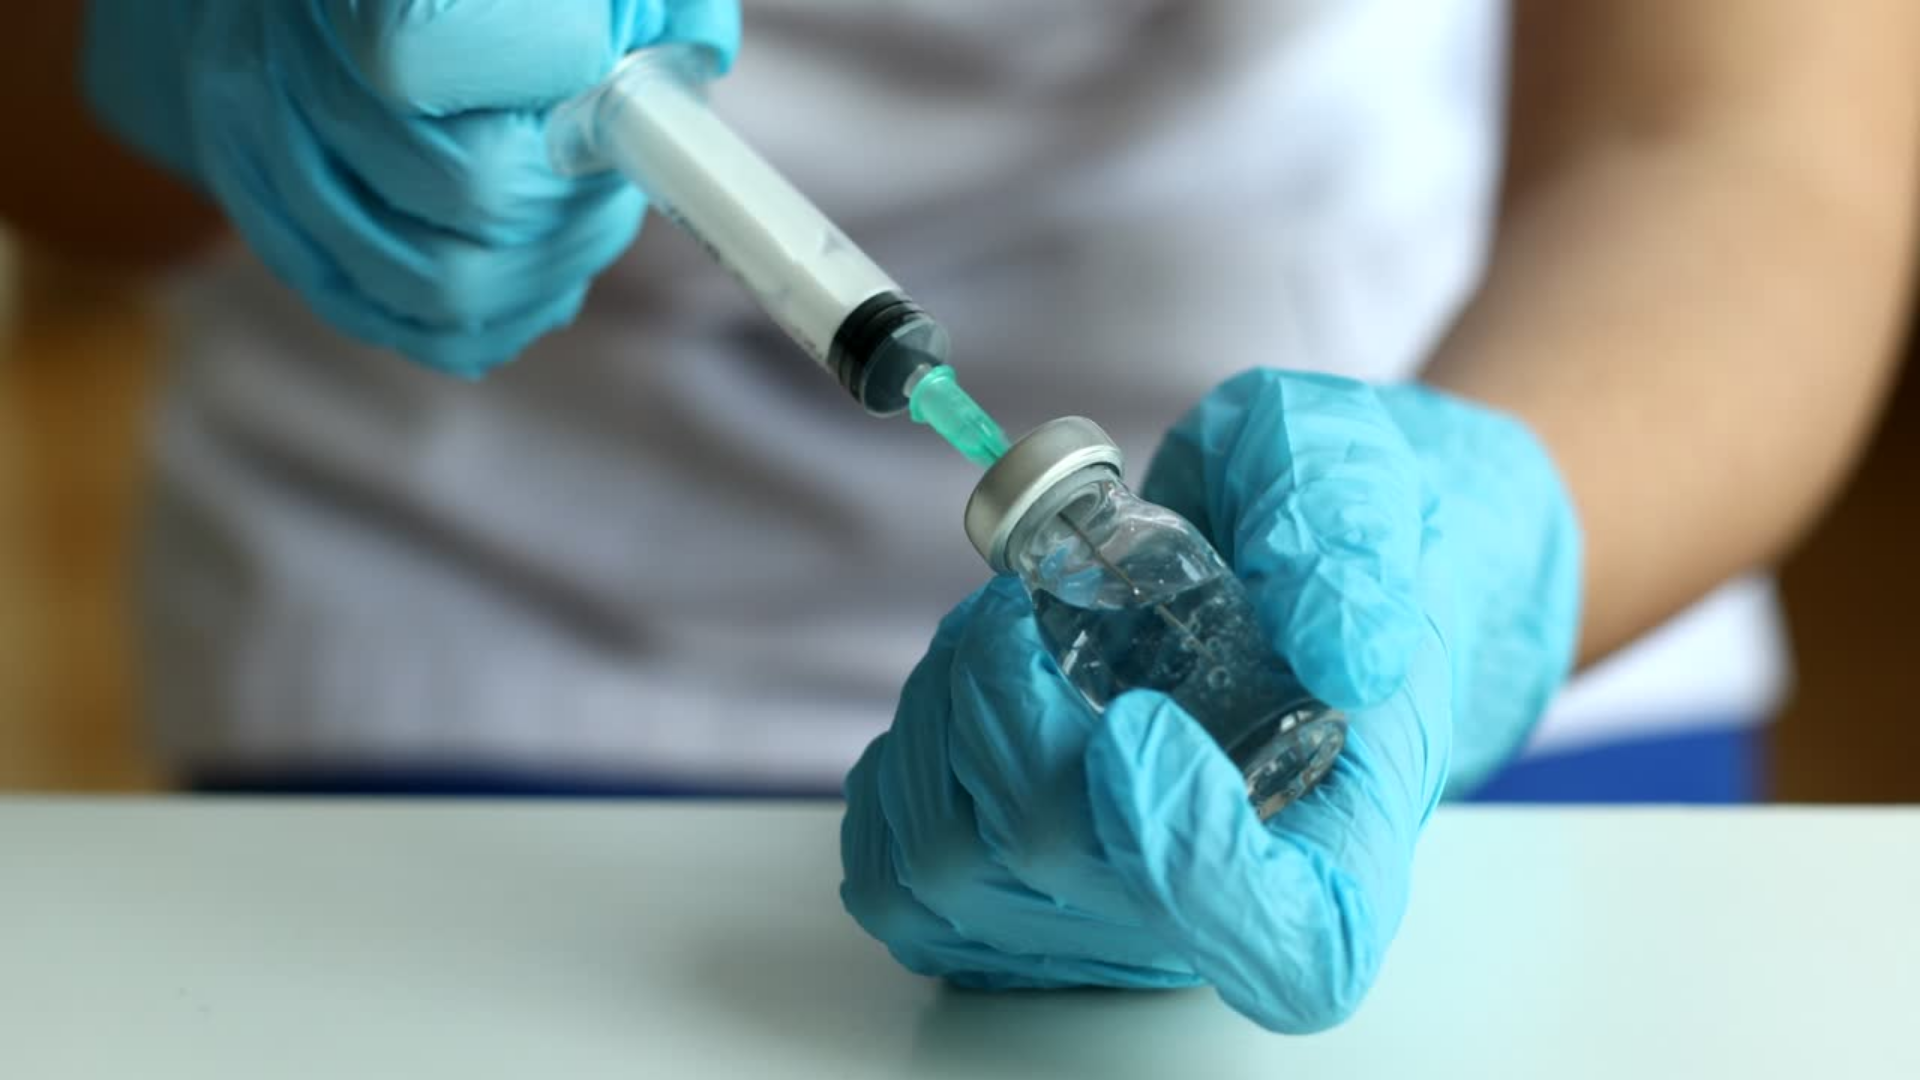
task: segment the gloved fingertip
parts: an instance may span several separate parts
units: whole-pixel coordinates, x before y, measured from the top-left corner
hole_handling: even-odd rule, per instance
[[[1244,777],[1205,730],[1171,699],[1156,693],[1135,690],[1112,701],[1090,738],[1084,759],[1096,833],[1114,866],[1136,891],[1147,895],[1158,909],[1174,905],[1167,888],[1170,881],[1189,872],[1193,862],[1209,859],[1205,846],[1191,843],[1197,835],[1215,831],[1223,816],[1247,813]]]
[[[1211,411],[1225,411],[1237,415],[1276,389],[1287,379],[1310,379],[1316,377],[1308,373],[1286,373],[1271,367],[1256,367],[1238,373],[1222,382],[1201,403],[1194,412],[1196,419]]]
[[[887,827],[879,789],[879,773],[889,737],[884,733],[871,742],[842,783],[847,805],[841,823],[840,840],[843,879],[838,891],[844,910],[866,931],[880,941],[891,943],[899,936],[902,904],[891,851],[891,830]]]
[[[890,732],[883,732],[871,740],[843,779],[841,788],[843,799],[850,803],[878,794],[878,771],[890,738]]]
[[[668,7],[666,23],[659,36],[661,41],[692,42],[704,45],[713,51],[723,74],[730,69],[741,42],[741,17],[737,0],[692,0]]]
[[[1093,788],[1098,791],[1129,789],[1137,785],[1137,777],[1146,769],[1153,750],[1159,718],[1166,710],[1178,707],[1163,694],[1148,690],[1131,690],[1109,702],[1087,744],[1086,765]]]
[[[1374,922],[1360,888],[1324,857],[1281,838],[1248,807],[1241,773],[1191,717],[1159,695],[1128,694],[1112,703],[1086,753],[1096,833],[1111,864],[1134,894],[1150,927],[1178,949],[1230,1006],[1269,1030],[1300,1035],[1327,1029],[1349,1019],[1369,990],[1377,970]]]
[[[963,680],[977,680],[1004,687],[1057,683],[1061,693],[1070,693],[1041,641],[1031,599],[1017,579],[1008,576],[996,578],[980,591],[971,617],[955,643]]]
[[[1208,747],[1213,745],[1192,719],[1170,696],[1153,690],[1134,689],[1115,697],[1105,709],[1100,726],[1089,744],[1088,753],[1102,756],[1102,767],[1124,768],[1129,776],[1148,770],[1166,750],[1169,743],[1178,746],[1197,738]]]
[[[1241,438],[1253,407],[1279,376],[1270,369],[1252,369],[1232,377],[1197,402],[1167,434],[1152,459],[1140,489],[1142,496],[1187,518],[1231,563],[1234,540],[1230,524],[1236,515],[1235,494],[1225,475],[1233,456],[1230,450]]]
[[[1170,697],[1154,691],[1134,690],[1111,701],[1091,739],[1087,751],[1089,772],[1110,784],[1152,791],[1163,810],[1171,798],[1207,800],[1222,792],[1237,794],[1239,801],[1228,799],[1225,805],[1233,809],[1245,801],[1244,779],[1218,743],[1195,718]]]
[[[1280,650],[1304,685],[1326,703],[1345,710],[1372,707],[1389,698],[1405,682],[1412,657],[1423,631],[1426,617],[1410,594],[1390,589],[1351,566],[1321,566],[1292,597],[1292,617],[1279,629]]]
[[[981,614],[996,613],[1024,617],[1032,614],[1032,600],[1018,578],[1010,574],[1002,574],[996,576],[979,590]]]
[[[1323,871],[1318,881],[1298,880],[1291,882],[1304,926],[1287,949],[1284,960],[1258,959],[1258,950],[1236,950],[1230,940],[1212,954],[1196,961],[1196,966],[1216,988],[1226,1003],[1267,1029],[1281,1034],[1304,1035],[1330,1030],[1351,1019],[1371,991],[1379,973],[1383,944],[1361,891],[1341,873]]]
[[[611,68],[619,53],[604,9],[595,12],[592,5],[554,5],[537,0],[501,0],[493,3],[373,4],[331,4],[326,14],[333,36],[366,85],[402,111],[431,116],[445,116],[475,110],[540,109],[590,88]],[[662,20],[656,8],[640,35],[652,36]],[[500,63],[502,55],[512,55],[516,62]]]

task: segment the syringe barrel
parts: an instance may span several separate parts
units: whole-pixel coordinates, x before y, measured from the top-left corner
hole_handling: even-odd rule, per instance
[[[946,359],[946,332],[912,302],[895,281],[707,106],[703,89],[714,69],[713,56],[700,47],[671,45],[631,53],[599,87],[555,110],[548,125],[554,167],[571,176],[615,168],[646,193],[652,206],[684,229],[743,284],[785,332],[871,411],[884,416],[901,410],[917,374]]]

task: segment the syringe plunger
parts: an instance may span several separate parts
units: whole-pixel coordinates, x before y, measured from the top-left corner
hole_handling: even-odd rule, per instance
[[[947,362],[948,334],[823,214],[708,107],[702,90],[715,68],[713,55],[698,46],[668,45],[631,53],[599,87],[557,109],[550,120],[549,139],[555,167],[572,176],[616,168],[646,193],[655,208],[682,227],[742,283],[783,330],[873,414],[885,416],[905,410],[912,386],[928,371]]]

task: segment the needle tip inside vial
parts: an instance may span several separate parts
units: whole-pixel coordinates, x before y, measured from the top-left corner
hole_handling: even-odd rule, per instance
[[[956,450],[976,464],[985,467],[993,465],[1008,450],[1008,442],[1001,428],[984,409],[975,402],[958,383],[953,368],[943,365],[932,368],[919,377],[912,389],[909,401],[909,412],[913,420],[929,426]]]

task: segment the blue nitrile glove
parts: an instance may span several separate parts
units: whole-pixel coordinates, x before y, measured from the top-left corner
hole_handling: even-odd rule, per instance
[[[1043,651],[1026,594],[1010,577],[992,582],[950,614],[904,690],[893,728],[874,742],[849,776],[842,839],[846,908],[909,969],[979,987],[1214,985],[1231,1005],[1276,1031],[1316,1031],[1346,1018],[1372,983],[1404,912],[1415,842],[1448,782],[1470,786],[1513,753],[1569,670],[1577,629],[1581,541],[1568,496],[1542,447],[1518,422],[1416,385],[1379,389],[1333,377],[1257,371],[1225,383],[1173,430],[1141,493],[1190,517],[1213,541],[1248,585],[1266,629],[1307,687],[1351,716],[1347,744],[1333,771],[1306,797],[1263,826],[1247,804],[1239,772],[1190,716],[1161,694],[1124,694],[1096,719]]]
[[[94,109],[123,139],[210,193],[265,262],[339,330],[451,373],[476,376],[574,317],[592,279],[630,244],[644,212],[642,196],[616,176],[564,180],[547,165],[545,109],[596,84],[626,51],[659,41],[708,44],[729,62],[740,36],[734,0],[92,0],[86,37],[85,86]]]

